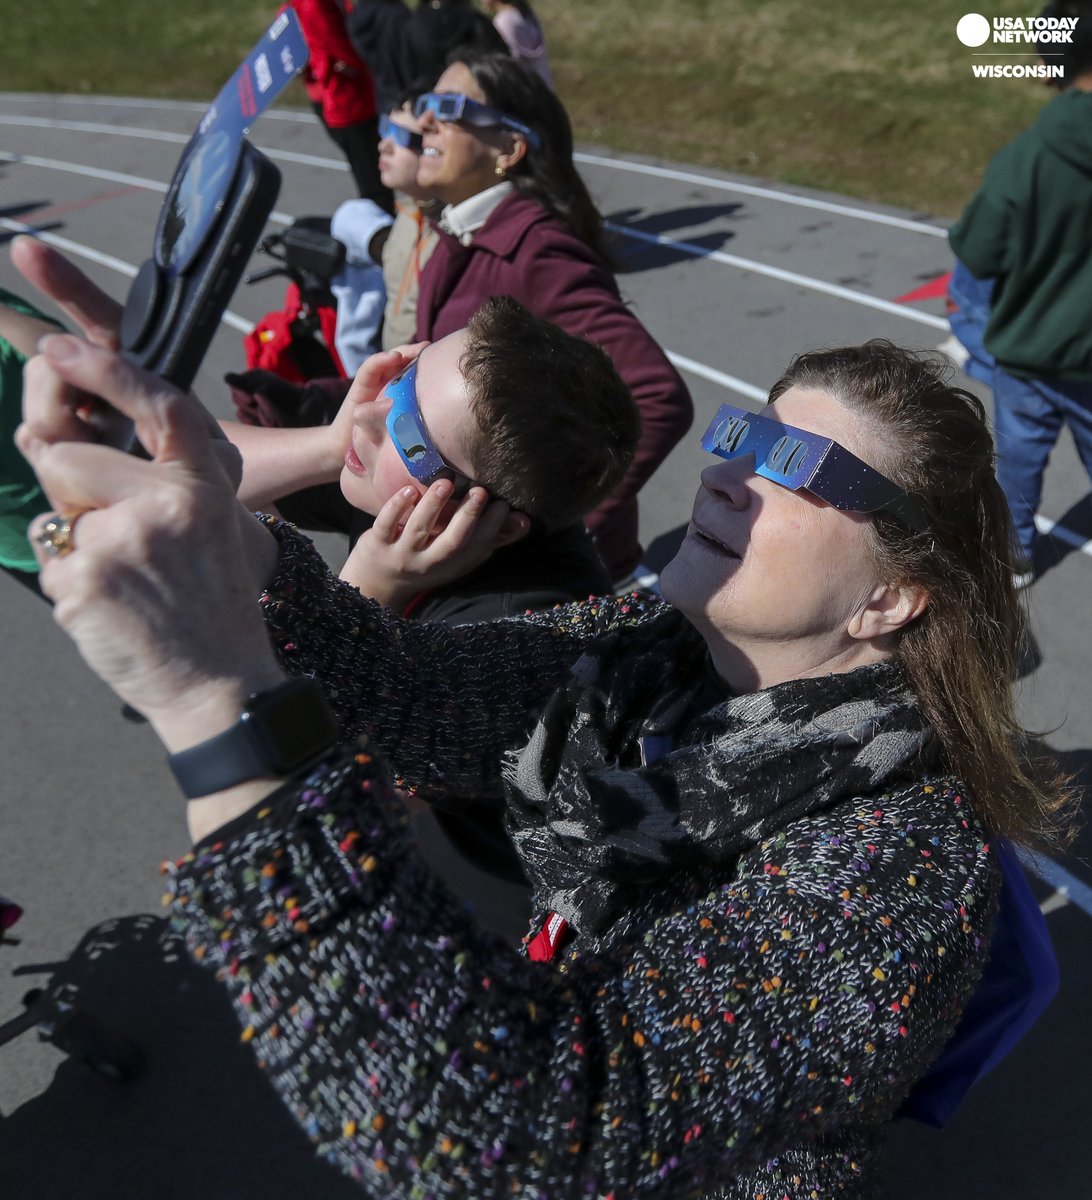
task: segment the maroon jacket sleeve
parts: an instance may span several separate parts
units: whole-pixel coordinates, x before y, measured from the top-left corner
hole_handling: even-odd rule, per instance
[[[601,346],[610,356],[633,394],[641,416],[642,430],[636,455],[620,486],[585,519],[607,561],[611,562],[610,542],[625,535],[622,529],[639,490],[687,431],[693,420],[693,404],[685,383],[652,336],[621,299],[611,272],[591,259],[584,247],[569,235],[543,224],[531,231],[522,248],[536,252],[521,255],[524,289],[537,313],[568,331]],[[579,256],[573,252],[573,244],[581,250]]]

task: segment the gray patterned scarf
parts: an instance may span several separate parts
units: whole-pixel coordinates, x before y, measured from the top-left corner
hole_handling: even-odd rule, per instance
[[[557,912],[583,933],[599,934],[635,903],[642,888],[679,872],[732,864],[741,853],[794,820],[847,798],[868,796],[921,773],[936,754],[936,744],[899,664],[891,660],[845,673],[791,681],[754,693],[728,697],[713,672],[703,639],[677,611],[665,608],[664,615],[641,627],[605,637],[576,663],[567,684],[551,699],[527,745],[506,763],[509,832],[533,887],[536,906]],[[661,757],[653,755],[669,743],[675,747]]]

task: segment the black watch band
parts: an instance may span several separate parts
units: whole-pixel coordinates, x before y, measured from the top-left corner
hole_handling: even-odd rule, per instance
[[[338,743],[339,725],[318,684],[310,678],[295,678],[250,696],[240,719],[231,728],[195,746],[168,756],[168,763],[186,798],[196,799],[257,778],[294,776]]]

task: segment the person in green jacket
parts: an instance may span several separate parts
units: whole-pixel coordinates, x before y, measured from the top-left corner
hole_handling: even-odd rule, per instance
[[[50,507],[33,472],[13,442],[14,431],[21,419],[22,373],[25,360],[35,353],[38,340],[47,333],[56,332],[60,326],[14,294],[0,287],[0,567],[21,583],[37,591],[38,563],[27,539],[27,528],[31,520]]]
[[[998,478],[1008,500],[1024,562],[1016,582],[1025,586],[1034,580],[1037,531],[1035,521],[1046,465],[1064,424],[1068,424],[1084,466],[1092,479],[1092,0],[1055,0],[1041,15],[1078,17],[1071,42],[1040,47],[1052,65],[1061,61],[1065,73],[1060,93],[1046,105],[1035,124],[1002,149],[989,164],[981,185],[949,236],[953,251],[976,277],[996,279],[984,344],[997,361],[993,382]]]

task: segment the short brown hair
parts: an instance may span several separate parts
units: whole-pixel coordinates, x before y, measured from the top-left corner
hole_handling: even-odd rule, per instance
[[[607,353],[584,339],[569,334],[533,313],[510,296],[489,299],[469,321],[467,346],[459,366],[469,386],[471,420],[465,428],[462,448],[479,483],[546,528],[557,528],[581,519],[619,484],[634,455],[640,432],[640,419],[633,397]]]
[[[916,499],[927,519],[928,532],[912,532],[889,515],[875,515],[873,548],[878,570],[886,583],[919,586],[929,595],[927,610],[900,632],[897,653],[942,745],[949,766],[969,788],[985,824],[996,832],[1020,841],[1048,845],[1064,842],[1071,831],[1074,796],[1053,762],[1032,756],[1030,739],[1016,715],[1012,684],[1027,635],[1023,609],[1013,585],[1015,553],[1009,509],[994,472],[994,448],[981,402],[974,395],[951,384],[949,366],[934,355],[906,350],[880,338],[857,346],[816,351],[797,356],[771,390],[771,402],[793,386],[825,391],[860,419],[873,452],[871,463]]]

